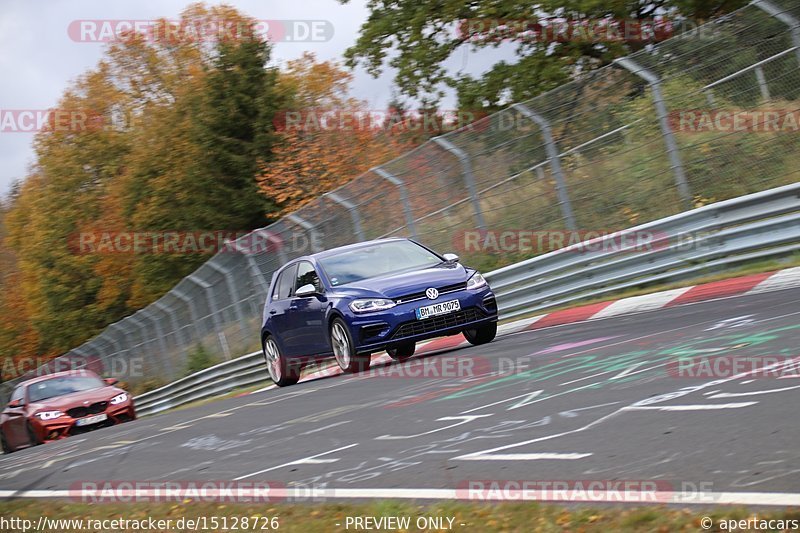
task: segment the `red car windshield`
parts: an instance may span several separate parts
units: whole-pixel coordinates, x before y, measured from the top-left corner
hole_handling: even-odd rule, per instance
[[[87,390],[103,387],[105,385],[103,381],[96,377],[92,376],[64,376],[62,377],[53,378],[30,385],[28,390],[29,402],[35,402],[50,398]]]

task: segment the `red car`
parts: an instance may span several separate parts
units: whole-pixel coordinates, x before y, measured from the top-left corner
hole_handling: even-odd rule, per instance
[[[14,390],[8,404],[0,416],[0,440],[4,454],[24,448],[136,419],[134,404],[131,397],[126,391],[114,386],[119,381],[113,378],[102,379],[96,374],[87,370],[61,372],[38,377],[20,383]]]

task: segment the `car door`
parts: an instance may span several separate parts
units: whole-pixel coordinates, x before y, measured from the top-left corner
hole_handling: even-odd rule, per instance
[[[270,306],[267,312],[269,321],[271,325],[270,330],[277,338],[279,345],[288,355],[289,351],[290,338],[289,317],[288,313],[295,282],[296,264],[291,264],[280,272],[273,289]]]
[[[325,308],[322,283],[311,262],[302,261],[298,263],[294,288],[288,313],[289,317],[290,341],[290,354],[298,356],[310,356],[319,355],[328,351],[324,319]],[[294,293],[301,287],[309,284],[313,285],[319,293],[311,296],[297,297]]]
[[[6,406],[3,412],[5,420],[3,427],[3,431],[8,442],[11,446],[15,448],[19,446],[29,444],[26,428],[25,405],[25,387],[19,385],[12,393],[9,403],[18,401],[22,404],[16,407]]]

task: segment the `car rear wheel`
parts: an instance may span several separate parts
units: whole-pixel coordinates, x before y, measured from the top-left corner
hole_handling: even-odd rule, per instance
[[[0,428],[0,445],[4,454],[9,454],[13,452],[14,451],[8,443],[2,430]]]
[[[393,359],[398,361],[402,361],[407,359],[414,355],[416,344],[412,342],[395,346],[386,350],[387,354]]]
[[[351,335],[344,321],[340,318],[335,318],[331,324],[330,333],[331,346],[338,365],[343,372],[350,373],[362,372],[368,369],[370,365],[371,359],[369,354],[357,354],[355,348]]]
[[[275,384],[281,387],[293,385],[298,382],[300,375],[300,368],[298,365],[289,363],[281,353],[279,348],[275,340],[272,336],[267,336],[264,341],[263,350],[268,372],[271,378]]]
[[[473,328],[464,329],[463,334],[467,341],[474,345],[479,345],[489,343],[496,337],[497,329],[497,324],[496,321]]]

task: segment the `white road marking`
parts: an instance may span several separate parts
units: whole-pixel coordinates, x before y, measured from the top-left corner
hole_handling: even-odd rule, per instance
[[[437,421],[460,420],[460,422],[418,434],[412,435],[382,435],[377,437],[373,440],[391,440],[410,439],[428,435],[434,433],[462,425],[473,421],[477,419],[491,416],[494,414],[490,413],[491,414],[479,415],[457,416],[451,416],[438,418]]]
[[[692,411],[709,410],[732,409],[751,406],[756,404],[759,402],[740,402],[739,403],[717,404],[674,405],[660,406],[646,406],[624,407],[623,410],[647,410],[670,411]]]
[[[720,393],[710,397],[711,399],[724,398],[728,398],[750,396],[768,394],[776,392],[781,392],[800,388],[800,385],[794,386],[768,390],[754,391],[745,392],[737,393]]]
[[[318,454],[271,467],[255,472],[234,478],[234,481],[236,481],[244,479],[288,466],[300,464],[315,464],[314,460],[322,456],[353,447],[358,445],[358,443],[348,445]],[[326,462],[334,462],[340,459],[333,459]]]
[[[464,457],[463,460],[492,460],[507,461],[530,460],[574,460],[579,459],[593,455],[592,453],[569,453],[547,452],[541,452],[537,453],[502,454],[471,457]]]
[[[750,324],[755,321],[751,318],[755,315],[750,314],[737,317],[734,317],[722,320],[711,326],[705,329],[704,331],[712,331],[717,329],[730,328],[734,328],[741,327]]]
[[[628,367],[624,370],[618,374],[609,378],[611,380],[619,379],[628,375],[634,370],[642,365],[647,363],[647,361],[640,361],[642,362],[635,363]]]
[[[679,492],[662,491],[658,492],[642,492],[640,501],[635,499],[636,494],[632,492],[626,502],[631,503],[655,503],[661,505],[665,503],[715,505],[734,505],[797,506],[800,502],[800,493],[774,492],[704,492],[697,494]],[[334,499],[377,499],[447,500],[482,501],[476,498],[469,499],[468,489],[402,488],[315,488],[312,493],[316,497]],[[65,489],[57,490],[0,490],[0,498],[74,498],[79,496],[76,492]],[[512,495],[519,501],[563,501],[555,492],[543,493],[539,491],[520,491]],[[307,499],[309,495],[308,488],[271,489],[270,494],[274,493],[277,498],[290,498]],[[619,491],[593,491],[594,503],[619,502]],[[503,494],[503,490],[496,493]]]
[[[306,435],[318,432],[327,429],[341,425],[346,424],[352,422],[349,420],[344,420],[346,421],[342,421],[330,424],[326,426],[325,426],[301,433],[298,435]]]
[[[581,432],[600,424],[606,420],[615,416],[623,411],[623,409],[619,409],[615,411],[599,418],[581,427],[571,430],[527,440],[490,449],[466,454],[452,458],[451,460],[476,460],[476,458],[485,458],[492,453],[522,446],[535,443],[558,438],[564,436]]]
[[[511,410],[519,408],[530,404],[532,400],[540,395],[544,390],[538,390],[527,395],[521,400],[510,407],[506,410]]]

